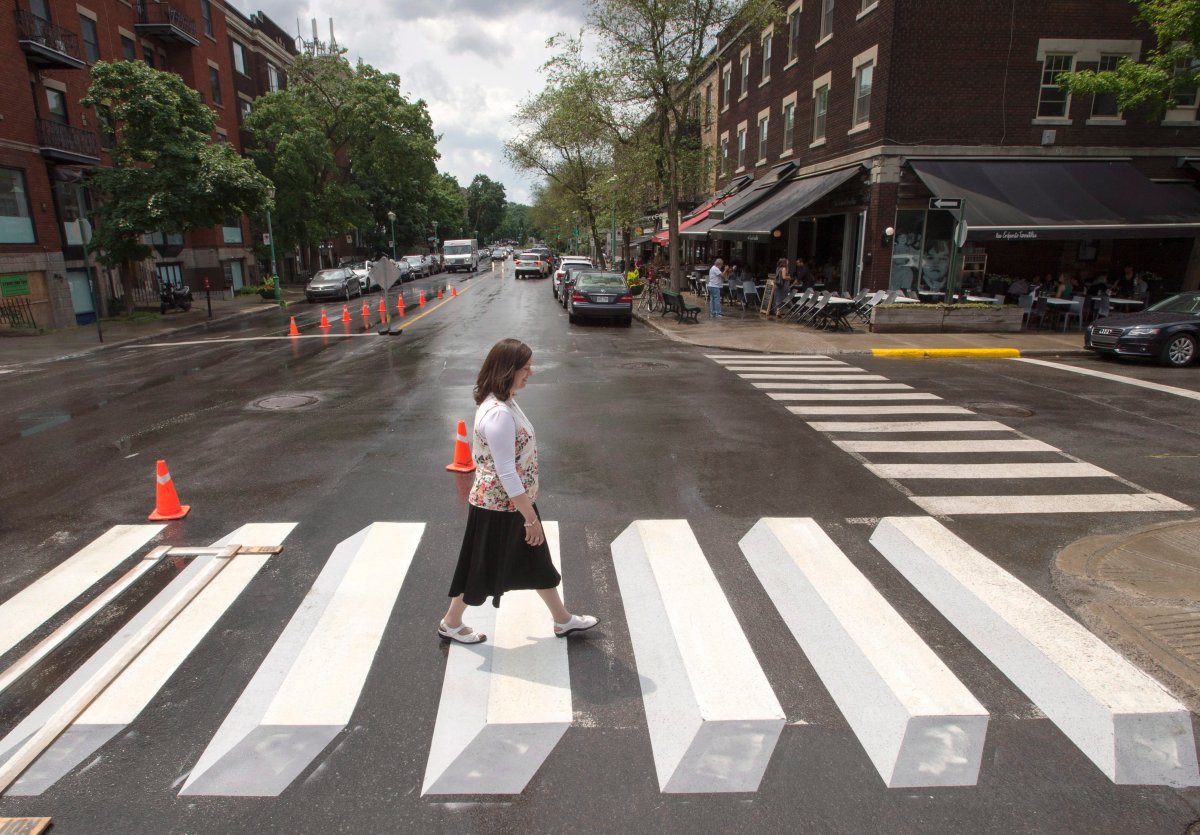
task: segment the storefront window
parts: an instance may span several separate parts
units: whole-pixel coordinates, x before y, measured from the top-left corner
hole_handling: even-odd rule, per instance
[[[945,291],[949,277],[953,235],[956,218],[953,213],[946,211],[928,211],[926,215],[924,242],[921,264],[920,285],[919,289],[926,291]]]
[[[0,168],[0,243],[19,244],[29,244],[36,243],[36,239],[27,196],[23,170]]]
[[[917,280],[920,270],[920,255],[924,232],[925,210],[900,210],[896,212],[895,233],[893,240],[889,290],[912,290],[917,288]]]

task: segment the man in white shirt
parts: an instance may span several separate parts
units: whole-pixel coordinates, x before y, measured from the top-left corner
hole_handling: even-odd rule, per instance
[[[710,316],[714,318],[722,317],[720,295],[726,273],[723,259],[717,258],[709,271],[707,282]]]

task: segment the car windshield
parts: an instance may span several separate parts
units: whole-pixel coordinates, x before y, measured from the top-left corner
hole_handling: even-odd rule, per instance
[[[470,254],[471,250],[470,245],[464,244],[460,244],[456,245],[448,245],[444,247],[444,255],[455,255]]]
[[[333,280],[339,280],[344,277],[345,273],[344,269],[325,269],[327,270],[322,270],[315,274],[313,278],[314,281]]]
[[[576,287],[582,289],[614,288],[624,290],[626,286],[623,276],[614,273],[580,272],[576,279]]]
[[[419,264],[422,260],[422,256],[418,255],[408,255],[404,256],[404,260],[411,263],[415,263]]]
[[[1149,307],[1147,311],[1153,311],[1200,314],[1200,293],[1181,293],[1163,300]]]

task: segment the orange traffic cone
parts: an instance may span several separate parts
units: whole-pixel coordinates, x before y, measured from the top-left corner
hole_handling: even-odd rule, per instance
[[[300,335],[294,316],[289,319],[290,321],[289,336],[295,336]]]
[[[457,425],[457,434],[454,453],[454,461],[445,468],[449,471],[460,472],[473,472],[475,468],[470,445],[467,440],[465,422],[460,420]]]
[[[366,301],[364,299],[362,306],[362,317],[365,319],[369,319],[370,315],[369,307]]]
[[[378,305],[378,312],[381,320],[386,318],[386,310],[385,303],[382,297],[380,297]]]
[[[187,515],[190,510],[190,506],[181,505],[166,464],[165,460],[159,459],[156,465],[156,505],[154,510],[147,518],[152,521],[180,519]]]
[[[426,302],[424,292],[420,290],[419,301],[419,306],[425,306]]]
[[[457,297],[457,288],[452,286],[451,291],[451,296],[453,297]]]
[[[351,317],[348,310],[348,305],[343,305],[343,313],[341,318],[342,322],[347,323],[351,322]]]
[[[327,316],[326,310],[322,307],[321,313],[320,328],[324,329],[328,329],[330,326]]]
[[[397,311],[399,316],[405,316],[405,311],[403,294],[398,295],[397,307]]]
[[[439,287],[437,291],[437,298],[442,300],[443,296],[443,291],[441,287]]]

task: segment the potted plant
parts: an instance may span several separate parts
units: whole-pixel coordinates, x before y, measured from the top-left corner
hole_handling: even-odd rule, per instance
[[[261,298],[272,301],[276,299],[276,285],[278,280],[277,276],[272,275],[264,277],[261,287],[257,290]]]

